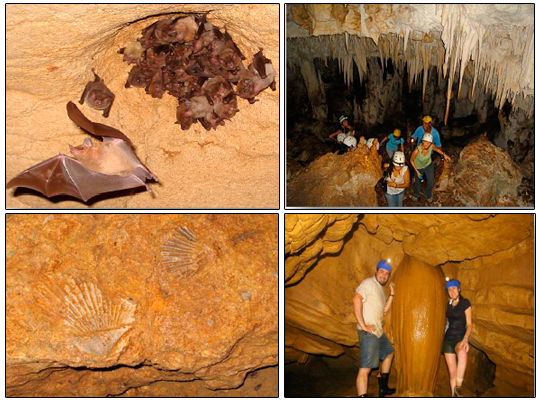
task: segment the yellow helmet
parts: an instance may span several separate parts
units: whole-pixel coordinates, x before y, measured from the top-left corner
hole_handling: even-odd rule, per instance
[[[427,115],[427,117],[426,115],[423,119],[423,122],[428,123],[432,122],[432,117],[431,117]]]
[[[395,129],[393,133],[394,137],[400,137],[401,133],[401,130],[399,129]]]

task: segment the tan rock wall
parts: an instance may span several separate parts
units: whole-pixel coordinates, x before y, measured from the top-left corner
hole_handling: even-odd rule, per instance
[[[202,380],[209,389],[240,387],[249,371],[278,364],[278,221],[275,215],[8,215],[6,247],[6,382],[8,395],[85,395],[100,396],[120,394],[133,387],[138,388],[156,381],[179,381]],[[184,277],[178,277],[163,264],[162,247],[183,226],[196,233],[197,240],[188,253],[194,263],[179,267]],[[70,389],[65,385],[81,376],[83,371],[86,375]]]
[[[95,69],[116,96],[109,119],[103,118],[99,112],[82,105],[82,111],[92,120],[112,126],[122,131],[132,140],[140,159],[161,181],[152,186],[154,193],[140,193],[94,201],[95,207],[277,207],[279,193],[279,5],[209,5],[143,4],[15,5],[6,6],[6,179],[10,179],[23,170],[59,153],[69,154],[68,144],[80,145],[86,135],[68,119],[65,109],[67,101],[78,101],[87,82],[92,79],[91,68]],[[142,29],[159,19],[159,15],[183,11],[198,12],[213,10],[208,18],[219,27],[225,25],[249,62],[261,46],[277,72],[277,91],[266,90],[257,97],[260,101],[251,105],[244,99],[237,100],[240,112],[224,126],[209,132],[197,125],[184,132],[174,123],[177,100],[167,94],[161,99],[154,99],[139,88],[123,88],[130,68],[116,51],[138,38]],[[71,200],[54,203],[33,193],[14,197],[11,189],[7,194],[7,207],[82,207],[81,203]]]

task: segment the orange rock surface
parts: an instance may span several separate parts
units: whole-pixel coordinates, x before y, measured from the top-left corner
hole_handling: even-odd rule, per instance
[[[397,273],[394,278],[395,286],[399,291],[395,293],[391,322],[391,335],[394,343],[398,365],[398,390],[400,395],[407,396],[419,396],[432,395],[435,389],[445,324],[445,312],[438,307],[444,306],[446,299],[444,288],[445,282],[441,270],[410,257],[405,257],[400,264]]]
[[[89,119],[119,129],[130,138],[140,159],[159,179],[159,184],[150,184],[154,192],[125,192],[118,196],[91,200],[92,206],[103,208],[186,208],[258,208],[279,207],[279,4],[9,4],[6,11],[6,181],[28,168],[60,153],[69,155],[69,145],[79,146],[88,135],[69,121],[66,111],[67,101],[78,101],[87,82],[93,79],[92,67],[116,96],[109,118],[103,118],[101,112],[82,105],[81,110]],[[239,113],[216,131],[207,131],[198,124],[185,132],[175,123],[178,100],[167,94],[161,99],[152,98],[142,88],[124,88],[130,67],[117,52],[140,36],[142,30],[168,13],[191,12],[209,12],[208,19],[219,27],[225,26],[246,58],[246,68],[261,46],[276,70],[276,91],[265,90],[256,97],[259,101],[253,104],[243,99],[238,100]],[[6,192],[6,205],[13,208],[80,208],[86,205],[70,199],[53,202],[35,193],[22,192],[16,196],[12,189]]]
[[[249,373],[278,363],[278,215],[154,215],[40,215],[8,215],[6,247],[6,395],[11,396],[83,396],[150,395],[153,383],[161,381],[170,384],[169,396],[188,394],[204,395],[203,389],[228,389],[240,387]],[[183,246],[178,249],[178,266],[170,270],[164,263],[163,245],[173,240]],[[201,387],[183,389],[174,387],[174,382],[200,380]],[[181,228],[187,228],[197,237],[188,241]],[[166,395],[166,387],[161,386],[155,395]]]
[[[381,163],[381,157],[373,146],[369,149],[366,145],[360,143],[357,150],[340,155],[328,153],[317,159],[304,170],[287,182],[287,205],[298,207],[308,206],[313,207],[334,207],[377,206],[376,195],[374,187],[382,176]]]
[[[331,222],[342,215],[324,214],[301,221],[301,216],[287,214],[285,220],[285,237],[287,245],[292,245],[297,240],[301,246],[293,252],[285,247],[285,272],[294,274],[310,263],[300,280],[287,281],[285,291],[285,334],[292,332],[285,342],[290,357],[302,357],[291,350],[312,354],[329,350],[334,354],[340,346],[357,346],[356,322],[351,301],[361,280],[373,275],[377,260],[391,258],[395,268],[395,279],[399,272],[399,266],[406,255],[429,266],[440,266],[444,276],[455,277],[461,281],[462,294],[471,301],[474,315],[474,328],[470,340],[472,346],[484,352],[496,366],[495,387],[489,392],[491,396],[533,396],[534,346],[534,216],[530,214],[368,214],[357,216],[358,224],[331,234],[332,239],[340,239],[343,244],[335,253],[323,255],[312,253],[308,245],[324,244],[326,233],[319,223]],[[386,331],[392,321],[393,311],[386,319]],[[296,223],[289,227],[289,221]]]

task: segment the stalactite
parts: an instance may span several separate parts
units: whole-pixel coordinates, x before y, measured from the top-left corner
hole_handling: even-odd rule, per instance
[[[297,38],[289,42],[288,57],[297,59],[294,63],[298,63],[302,57],[327,59],[334,58],[339,61],[339,67],[346,85],[353,83],[353,64],[356,65],[362,83],[367,73],[366,57],[380,57],[383,71],[387,68],[390,57],[395,68],[402,73],[406,65],[409,73],[409,85],[416,82],[421,73],[423,78],[423,99],[428,81],[428,65],[437,67],[439,84],[443,78],[447,81],[447,102],[445,116],[446,122],[449,112],[450,100],[453,94],[452,84],[458,81],[457,99],[460,99],[462,84],[465,74],[471,74],[474,80],[468,97],[474,100],[476,84],[480,83],[484,88],[484,92],[491,94],[497,107],[501,108],[506,101],[513,103],[519,93],[524,98],[519,103],[529,118],[533,114],[534,94],[534,23],[522,22],[509,23],[505,32],[497,24],[489,23],[490,16],[478,17],[479,13],[474,13],[475,5],[457,4],[441,4],[435,6],[435,14],[440,19],[441,32],[431,30],[429,34],[434,34],[434,39],[427,42],[417,39],[422,36],[409,25],[400,23],[393,32],[379,34],[380,29],[373,17],[366,14],[365,5],[358,5],[355,10],[358,17],[358,35],[353,35],[349,26],[339,34]]]

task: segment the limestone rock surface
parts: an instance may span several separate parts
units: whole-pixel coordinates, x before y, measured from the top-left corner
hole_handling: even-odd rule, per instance
[[[105,119],[100,112],[83,105],[80,110],[90,119],[119,129],[132,140],[139,158],[159,179],[159,184],[150,185],[155,192],[129,192],[93,200],[92,206],[104,208],[188,207],[195,208],[278,207],[279,198],[279,6],[238,4],[209,5],[145,4],[47,4],[33,5],[11,4],[6,7],[6,181],[26,169],[59,153],[69,154],[69,145],[81,145],[86,135],[68,119],[65,108],[68,101],[78,101],[87,82],[94,78],[90,70],[93,66],[116,97],[109,117]],[[261,46],[277,72],[277,91],[265,90],[257,96],[258,102],[251,105],[247,100],[238,99],[239,114],[215,131],[207,131],[198,125],[184,132],[175,124],[177,100],[169,95],[154,99],[139,88],[124,88],[130,68],[116,51],[139,38],[142,29],[168,14],[173,15],[182,12],[201,12],[212,10],[207,18],[215,25],[226,28],[246,57],[246,66],[252,61],[252,57]],[[16,197],[13,190],[8,190],[6,203],[9,208],[46,207],[77,208],[85,205],[71,199],[49,200],[34,192],[22,191]]]
[[[532,214],[376,214],[367,214],[358,217],[358,225],[352,227],[351,233],[339,235],[346,241],[339,253],[321,256],[298,283],[288,285],[285,289],[285,342],[290,360],[302,358],[301,353],[322,354],[329,349],[334,356],[339,346],[353,346],[357,344],[356,321],[351,302],[356,288],[362,280],[373,275],[377,260],[391,258],[396,272],[406,254],[432,266],[440,266],[445,276],[459,278],[463,295],[471,301],[474,315],[474,329],[470,340],[472,345],[483,352],[496,366],[494,388],[486,393],[492,396],[533,396],[534,344],[534,218]],[[306,233],[318,223],[335,219],[332,214],[324,214],[317,220],[311,216],[302,229]],[[289,250],[285,250],[285,266],[288,273],[301,261],[301,252],[292,260]],[[315,234],[308,238],[323,239],[324,230],[317,227]],[[386,331],[392,321],[390,314],[386,319]],[[296,233],[295,238],[300,239],[301,235]]]
[[[287,183],[287,205],[299,207],[307,206],[312,207],[342,207],[377,206],[377,200],[374,187],[382,176],[381,163],[381,157],[376,151],[375,147],[370,148],[360,143],[357,150],[340,155],[328,153],[312,162],[304,171],[300,172]]]
[[[456,195],[464,205],[470,207],[478,207],[507,206],[506,198],[515,198],[517,194],[517,189],[522,179],[522,174],[518,165],[514,163],[507,153],[490,142],[482,135],[479,140],[467,146],[461,151],[457,165],[454,172],[453,179]]]
[[[8,215],[6,258],[6,395],[11,396],[84,396],[151,395],[190,395],[206,389],[228,389],[240,387],[249,373],[278,364],[278,221],[275,215]],[[179,265],[171,269],[165,262],[163,245],[172,239],[183,246],[183,253],[176,253]],[[197,387],[177,388],[175,382],[200,381]],[[182,235],[181,228],[187,228],[194,237]],[[150,385],[163,381],[160,387]]]
[[[309,214],[287,214],[285,224],[285,252],[287,255],[285,269],[285,283],[290,284],[298,281],[304,276],[306,271],[314,264],[318,258],[326,253],[335,253],[339,251],[343,244],[343,239],[349,231],[358,218],[356,214],[335,214],[331,215]]]

